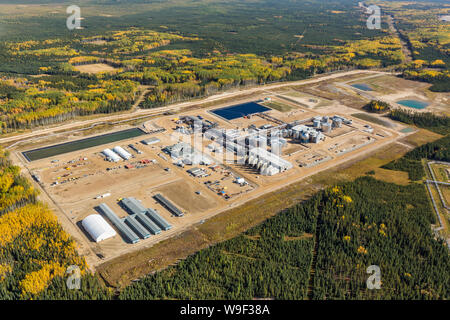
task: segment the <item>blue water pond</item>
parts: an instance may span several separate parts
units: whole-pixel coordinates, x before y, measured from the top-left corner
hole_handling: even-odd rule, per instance
[[[429,103],[416,100],[398,100],[397,103],[404,106],[416,109],[422,109],[426,108],[429,104]]]
[[[255,102],[251,102],[232,106],[213,110],[211,112],[227,120],[231,120],[257,113],[259,113],[271,110],[271,109],[261,105]]]

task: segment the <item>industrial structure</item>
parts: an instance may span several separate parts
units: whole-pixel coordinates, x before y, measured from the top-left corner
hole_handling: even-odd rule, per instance
[[[139,234],[140,237],[144,239],[146,239],[150,237],[150,233],[138,222],[136,220],[134,215],[129,215],[131,216],[126,217],[124,221],[128,224],[135,233]]]
[[[245,163],[258,169],[262,175],[266,175],[271,176],[276,174],[290,169],[293,167],[291,163],[283,159],[275,154],[270,152],[265,149],[261,148],[254,148],[249,151],[249,155],[244,158]]]
[[[121,233],[133,244],[139,242],[139,237],[125,224],[123,220],[121,220],[107,204],[103,203],[99,204],[99,208],[104,214]]]
[[[165,231],[169,230],[173,227],[164,219],[154,210],[149,208],[147,211],[147,215],[162,229]]]
[[[203,165],[209,165],[215,162],[211,158],[200,152],[196,150],[189,144],[185,142],[180,142],[170,146],[164,147],[163,151],[171,156],[173,160],[177,160],[179,164],[196,165],[200,164]]]
[[[155,137],[150,137],[152,138],[145,139],[140,142],[146,145],[150,145],[155,144],[160,142],[160,139]]]
[[[116,153],[125,160],[128,160],[132,158],[132,155],[124,149],[123,148],[119,146],[115,146],[113,149],[114,152]]]
[[[154,210],[149,208],[145,208],[140,201],[132,197],[121,199],[121,203],[130,214],[136,219],[140,220],[142,224],[148,228],[152,233],[156,234],[160,233],[161,229],[165,231],[171,229],[171,225]]]
[[[98,214],[92,214],[82,220],[82,226],[88,233],[95,242],[99,242],[115,236],[116,234],[115,230]]]
[[[122,160],[117,154],[110,149],[104,149],[102,152],[106,157],[107,160],[111,162],[118,162]]]
[[[173,214],[178,217],[180,217],[184,215],[184,213],[174,205],[170,201],[160,194],[156,194],[154,197],[155,199],[156,200]]]

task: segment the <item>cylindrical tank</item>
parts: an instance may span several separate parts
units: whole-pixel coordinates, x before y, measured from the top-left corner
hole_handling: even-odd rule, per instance
[[[317,119],[314,119],[313,122],[313,127],[316,128],[320,128],[321,126],[321,120]]]
[[[325,133],[330,133],[331,131],[331,124],[327,123],[324,123],[322,126],[322,131]]]
[[[281,153],[281,146],[280,142],[277,142],[271,145],[271,152],[276,155],[279,156]]]
[[[314,133],[313,135],[312,133],[310,138],[312,143],[318,143],[319,141],[319,137],[318,133]]]
[[[338,118],[337,118],[333,120],[333,126],[337,128],[343,127],[342,126],[342,119]]]
[[[301,141],[305,143],[309,142],[310,137],[309,133],[305,132],[302,132],[301,137]]]

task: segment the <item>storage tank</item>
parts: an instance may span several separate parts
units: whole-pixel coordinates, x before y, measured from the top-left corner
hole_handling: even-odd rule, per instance
[[[330,133],[332,128],[331,126],[332,125],[328,123],[324,123],[322,126],[322,131],[325,133]]]
[[[256,166],[256,167],[258,170],[266,163],[262,160],[259,160]]]
[[[313,122],[313,127],[316,128],[320,128],[321,126],[321,120],[317,119],[314,119]]]
[[[339,128],[342,127],[342,119],[338,118],[335,118],[333,121],[333,127]]]
[[[121,147],[119,146],[117,146],[113,148],[113,151],[121,156],[123,159],[128,160],[133,157],[132,156],[132,155],[125,150]]]
[[[319,141],[319,134],[317,133],[313,133],[310,138],[312,143],[318,143]]]
[[[271,147],[271,152],[276,155],[279,156],[281,153],[282,145],[278,140],[277,142],[272,144]]]
[[[301,141],[305,143],[309,142],[310,137],[309,133],[305,132],[302,132],[301,137]]]
[[[313,116],[313,121],[317,121],[315,120],[319,121],[322,121],[322,117],[320,116],[315,116],[314,118]]]
[[[117,154],[110,149],[106,149],[101,152],[106,156],[109,161],[114,162],[119,162],[121,159]]]

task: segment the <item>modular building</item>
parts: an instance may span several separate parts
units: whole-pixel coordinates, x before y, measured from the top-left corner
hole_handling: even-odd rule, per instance
[[[145,139],[141,141],[142,143],[146,145],[150,145],[155,144],[160,142],[160,139],[155,137],[150,137],[152,138]]]
[[[113,148],[113,151],[122,157],[123,159],[128,160],[133,157],[132,156],[132,155],[126,151],[126,150],[119,146],[117,146]]]
[[[105,215],[113,224],[113,225],[117,227],[122,234],[133,244],[139,242],[139,237],[126,225],[124,223],[109,207],[107,204],[103,203],[99,205],[99,208]]]
[[[136,214],[135,216],[138,221],[144,226],[152,233],[156,235],[161,233],[161,228],[157,225],[148,217],[144,214]]]
[[[190,174],[195,177],[205,176],[203,175],[205,175],[205,171],[202,169],[197,167],[193,167],[195,168],[192,168],[186,171]]]
[[[126,209],[132,214],[139,214],[137,213],[146,214],[144,213],[148,210],[142,205],[142,203],[133,197],[129,197],[121,200],[121,202]]]
[[[152,209],[149,208],[147,212],[147,215],[160,227],[165,231],[170,230],[172,227],[165,219],[160,216],[157,212]]]
[[[82,220],[82,226],[89,234],[95,242],[99,242],[115,236],[116,234],[115,230],[105,221],[103,217],[98,214],[92,214]]]
[[[106,149],[101,152],[106,156],[106,157],[109,161],[114,162],[118,162],[122,160],[118,155],[110,149]]]
[[[157,194],[153,197],[160,203],[173,214],[178,217],[180,217],[184,215],[182,211],[179,209],[163,196],[161,194]]]
[[[138,222],[136,220],[134,215],[131,215],[127,217],[126,216],[125,221],[131,228],[132,229],[144,239],[146,239],[150,237],[150,233]]]

